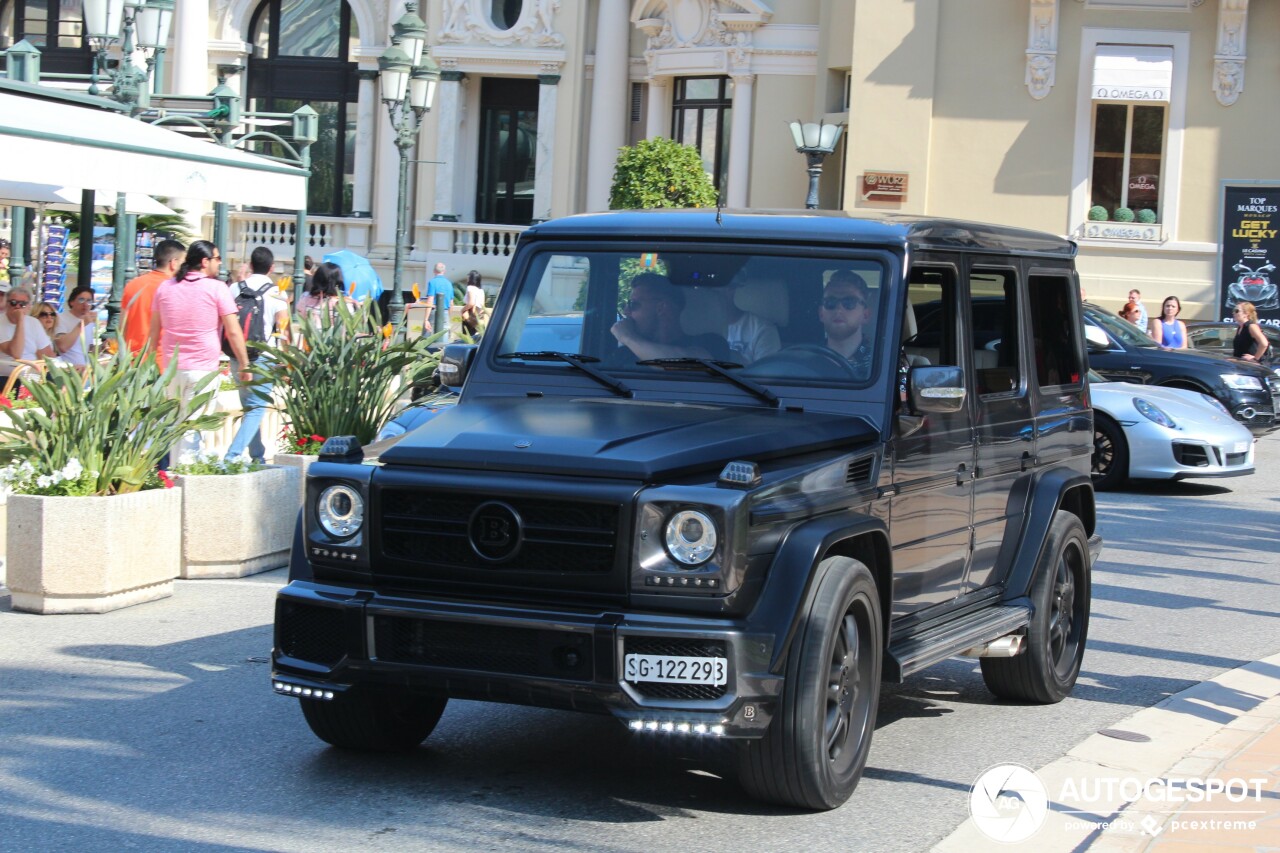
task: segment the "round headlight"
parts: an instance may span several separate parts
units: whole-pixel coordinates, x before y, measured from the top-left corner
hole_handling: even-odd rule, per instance
[[[682,510],[671,517],[666,526],[665,539],[667,550],[674,559],[687,566],[696,566],[706,562],[714,553],[717,543],[717,534],[714,523],[705,513],[694,510]]]
[[[364,505],[363,500],[357,491],[346,485],[335,485],[324,489],[319,496],[317,512],[321,527],[330,535],[340,538],[346,538],[354,535],[359,531],[363,521]]]
[[[1155,405],[1144,399],[1135,397],[1133,400],[1133,405],[1139,413],[1149,420],[1169,429],[1178,429],[1177,424],[1169,415]]]

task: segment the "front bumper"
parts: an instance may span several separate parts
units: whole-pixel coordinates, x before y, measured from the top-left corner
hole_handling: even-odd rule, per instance
[[[1267,379],[1267,387],[1261,390],[1250,390],[1228,389],[1227,399],[1221,400],[1233,417],[1256,435],[1268,434],[1280,426],[1280,419],[1277,415],[1280,410],[1280,377]]]
[[[1179,480],[1193,478],[1218,478],[1244,476],[1255,472],[1253,435],[1236,424],[1226,422],[1218,431],[1171,430],[1150,422],[1124,426],[1130,454],[1129,477],[1137,479],[1154,479]]]
[[[352,691],[416,691],[458,698],[610,713],[635,730],[754,738],[765,733],[782,687],[782,678],[767,671],[775,637],[750,634],[742,623],[728,620],[639,613],[532,608],[381,594],[371,590],[295,580],[278,592],[273,657],[273,685],[277,693],[324,700]],[[728,682],[722,686],[635,682],[622,678],[627,653],[725,658]]]

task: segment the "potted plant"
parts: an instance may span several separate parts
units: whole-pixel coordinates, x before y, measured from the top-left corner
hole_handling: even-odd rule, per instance
[[[216,390],[206,383],[188,404],[171,398],[165,393],[176,371],[176,360],[163,372],[150,357],[132,361],[128,348],[122,345],[106,362],[91,361],[83,377],[75,368],[49,363],[45,381],[28,385],[38,408],[10,410],[10,424],[0,426],[0,456],[6,467],[0,470],[0,487],[9,492],[7,511],[8,580],[14,609],[41,613],[102,612],[170,595],[181,560],[181,497],[168,478],[157,475],[157,463],[186,431],[216,428],[224,414],[200,414]]]
[[[368,302],[352,307],[339,300],[332,310],[298,316],[293,326],[299,338],[276,345],[253,344],[265,353],[258,363],[266,382],[272,383],[283,425],[280,439],[288,451],[275,455],[274,464],[298,467],[303,472],[298,495],[303,498],[306,471],[328,436],[353,435],[363,444],[371,443],[415,382],[425,381],[434,371],[440,356],[427,348],[440,336],[410,339],[381,325]]]
[[[294,513],[287,509],[299,489],[300,470],[292,467],[267,466],[253,461],[247,454],[239,459],[226,461],[221,452],[210,452],[179,460],[170,470],[181,487],[182,513],[182,555],[180,577],[185,578],[232,578],[269,570],[287,565],[295,518]]]
[[[705,168],[700,154],[696,148],[661,137],[655,137],[621,149],[617,158],[610,198],[610,209],[694,208],[716,206],[717,198],[714,183]]]

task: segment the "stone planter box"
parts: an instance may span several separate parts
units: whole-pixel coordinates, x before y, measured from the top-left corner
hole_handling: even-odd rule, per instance
[[[182,493],[176,488],[151,490],[109,497],[54,497],[10,495],[7,504],[7,579],[14,609],[37,613],[100,613],[170,596],[181,565]]]
[[[306,474],[309,467],[318,459],[318,455],[313,454],[277,453],[272,461],[275,466],[292,467],[299,469],[301,475],[297,486],[298,502],[296,507],[300,509],[305,502]]]
[[[268,467],[258,471],[235,475],[180,476],[182,499],[182,559],[180,576],[187,579],[204,578],[234,578],[278,568],[288,564],[296,516],[290,506],[298,491],[300,469],[291,467]]]

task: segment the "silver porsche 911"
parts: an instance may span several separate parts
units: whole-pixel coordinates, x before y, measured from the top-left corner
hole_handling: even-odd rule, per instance
[[[1104,490],[1118,487],[1130,478],[1178,480],[1188,478],[1245,476],[1254,472],[1254,439],[1250,431],[1234,419],[1218,401],[1204,394],[1187,390],[1120,382],[1107,382],[1091,371],[1090,391],[1095,417],[1095,438],[1092,464],[1095,489]]]

